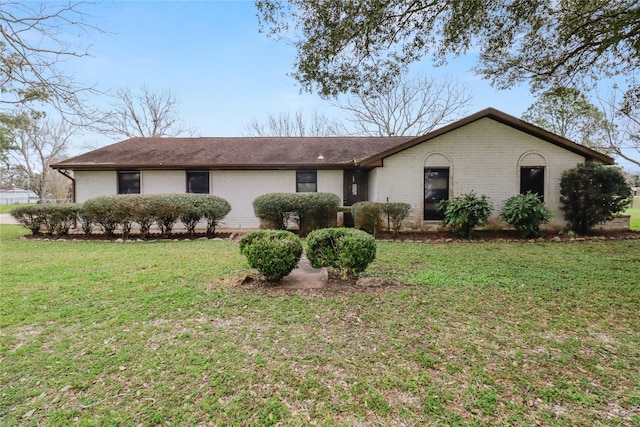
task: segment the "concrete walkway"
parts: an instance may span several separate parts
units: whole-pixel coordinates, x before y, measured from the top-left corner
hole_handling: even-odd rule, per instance
[[[12,215],[8,214],[0,214],[0,224],[19,224],[19,223]]]
[[[294,269],[288,276],[284,277],[278,285],[274,286],[274,288],[287,289],[316,289],[326,287],[328,280],[328,272],[326,268],[316,269],[312,267],[304,254],[301,258],[298,268]]]

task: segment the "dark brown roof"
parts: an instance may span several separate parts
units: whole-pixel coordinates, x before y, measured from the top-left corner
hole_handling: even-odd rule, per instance
[[[587,160],[610,164],[615,163],[612,158],[494,109],[488,108],[423,136],[379,137],[280,137],[172,138],[158,137],[129,139],[51,165],[56,169],[81,170],[130,169],[244,169],[339,168],[380,166],[384,158],[419,144],[483,118],[489,118],[581,155]]]
[[[141,169],[191,169],[204,168],[227,169],[285,169],[293,167],[333,168],[355,166],[362,160],[415,138],[410,137],[271,137],[187,138],[133,138],[98,149],[63,161],[51,166],[57,169],[120,169],[124,168]]]

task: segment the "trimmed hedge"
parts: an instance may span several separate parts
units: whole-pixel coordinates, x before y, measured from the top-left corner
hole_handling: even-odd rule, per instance
[[[355,227],[368,232],[375,236],[379,230],[383,227],[383,215],[386,216],[387,229],[397,235],[402,226],[402,222],[409,214],[411,209],[411,205],[407,203],[402,203],[388,202],[384,203],[374,202],[357,202],[351,208],[355,223]]]
[[[313,268],[330,267],[339,270],[343,279],[364,271],[375,258],[376,254],[376,243],[374,237],[362,230],[343,228],[327,228],[313,231],[307,237],[307,256]]]
[[[240,251],[247,259],[251,267],[256,269],[270,280],[280,280],[291,272],[299,264],[303,249],[301,239],[292,232],[281,230],[261,230],[252,232],[244,236],[240,241]]]
[[[336,217],[340,199],[337,195],[330,193],[267,193],[256,198],[253,202],[254,214],[271,228],[285,230],[290,220],[296,222],[302,235],[306,234],[314,229],[331,226]]]
[[[207,221],[207,232],[214,234],[216,226],[231,210],[230,204],[225,200],[217,196],[202,194],[167,194],[145,195],[136,194],[134,195],[113,195],[96,197],[85,202],[78,213],[83,231],[87,234],[92,233],[94,223],[101,227],[106,235],[113,236],[118,228],[122,230],[122,237],[127,238],[134,223],[140,226],[140,234],[147,237],[151,227],[154,223],[158,225],[163,235],[170,236],[174,226],[179,220],[183,222],[189,234],[194,234],[197,225],[202,219]]]
[[[36,204],[17,207],[10,212],[17,220],[31,231],[33,235],[44,234],[63,236],[68,234],[69,230],[81,209],[79,205],[71,203],[66,203],[62,204]]]

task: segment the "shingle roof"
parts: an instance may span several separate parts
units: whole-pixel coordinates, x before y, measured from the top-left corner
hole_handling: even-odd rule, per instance
[[[169,138],[165,137],[133,138],[74,157],[52,165],[56,169],[84,170],[127,169],[237,169],[344,168],[357,166],[366,167],[380,166],[384,158],[419,144],[483,118],[489,118],[584,156],[586,160],[596,161],[606,164],[615,164],[612,158],[492,108],[488,108],[422,136],[374,137],[283,137]]]
[[[299,167],[327,168],[332,167],[346,167],[357,164],[364,159],[415,138],[415,137],[284,137],[174,138],[133,138],[98,149],[63,161],[51,166],[57,169],[119,169],[125,168],[162,169],[216,168],[223,169],[263,169]]]

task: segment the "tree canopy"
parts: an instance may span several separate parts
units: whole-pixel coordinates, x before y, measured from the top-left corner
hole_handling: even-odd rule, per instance
[[[507,88],[521,82],[529,82],[534,89],[547,89],[560,86],[575,87],[586,86],[603,77],[627,77],[631,95],[637,86],[633,76],[640,64],[640,8],[637,0],[391,0],[338,1],[272,0],[257,0],[256,5],[263,30],[276,37],[296,34],[294,41],[297,52],[294,75],[304,88],[328,96],[361,89],[363,85],[379,85],[394,79],[410,64],[430,55],[438,63],[444,63],[451,57],[477,49],[480,53],[476,71],[499,88]]]

